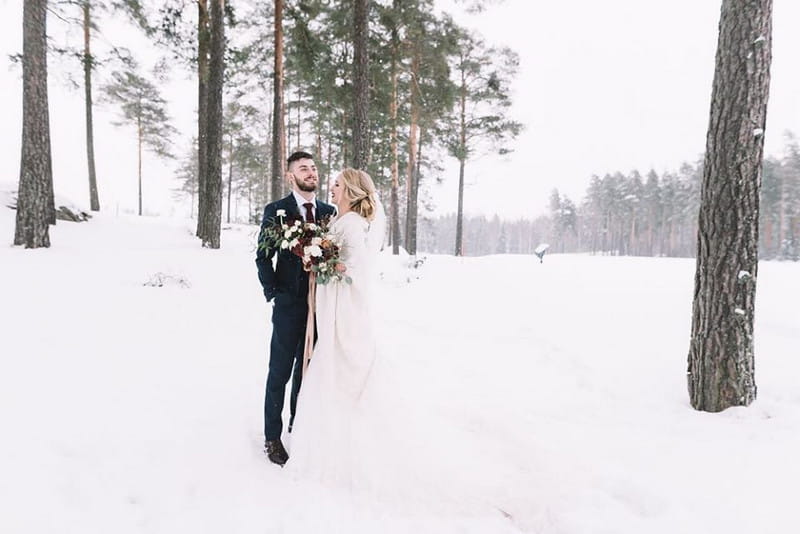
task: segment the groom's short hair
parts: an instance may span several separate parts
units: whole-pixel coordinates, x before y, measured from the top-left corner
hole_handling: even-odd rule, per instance
[[[290,167],[292,163],[301,159],[309,159],[313,160],[314,156],[308,152],[302,151],[296,151],[291,154],[287,160],[287,168]]]

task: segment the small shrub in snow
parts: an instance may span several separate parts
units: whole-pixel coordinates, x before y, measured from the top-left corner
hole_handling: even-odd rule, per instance
[[[154,287],[175,286],[183,288],[190,288],[191,286],[188,280],[182,277],[159,272],[156,272],[142,285],[150,287]]]

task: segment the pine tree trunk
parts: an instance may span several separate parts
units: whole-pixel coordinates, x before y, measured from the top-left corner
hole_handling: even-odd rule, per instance
[[[330,190],[329,189],[332,178],[333,161],[332,157],[333,151],[332,147],[333,145],[333,137],[332,126],[329,122],[328,127],[328,137],[327,160],[327,179],[328,183],[326,189]]]
[[[778,244],[777,242],[778,255],[782,257],[783,250],[783,245],[786,233],[785,215],[786,213],[785,203],[786,197],[785,188],[786,178],[783,173],[780,173],[779,178],[780,185],[779,189],[778,212]]]
[[[407,199],[405,243],[407,252],[412,255],[416,255],[416,227],[418,192],[418,179],[416,175],[417,167],[416,163],[419,128],[419,101],[420,97],[418,83],[419,63],[420,63],[418,43],[415,43],[411,69],[411,89],[410,93],[411,109],[408,146],[409,160],[407,170]]]
[[[636,218],[632,216],[630,233],[629,240],[629,245],[628,255],[636,255],[638,251],[637,252],[636,239]]]
[[[206,155],[207,161],[206,190],[207,194],[206,203],[207,210],[204,215],[206,234],[202,240],[204,247],[215,249],[220,248],[222,200],[222,130],[223,110],[222,93],[223,87],[225,42],[224,29],[224,0],[211,0],[210,29],[209,71],[207,121],[207,142]]]
[[[460,137],[459,141],[460,145],[459,170],[458,202],[456,226],[456,233],[455,256],[463,256],[463,204],[466,152],[466,82],[462,71],[462,82],[460,94]]]
[[[296,143],[296,147],[299,149],[301,145],[301,123],[302,125],[301,110],[302,107],[301,102],[302,96],[302,92],[301,88],[298,88],[297,95],[297,122]]]
[[[344,165],[349,159],[348,148],[348,144],[346,140],[344,134],[341,139],[341,146],[340,150],[341,154],[341,160]],[[342,132],[345,132],[347,128],[347,122],[348,118],[346,112],[342,112]]]
[[[232,180],[234,163],[234,156],[233,139],[233,135],[229,135],[229,168],[227,188],[227,212],[226,221],[229,225],[231,221],[230,215],[231,213]]]
[[[357,169],[366,169],[369,157],[368,142],[369,79],[368,66],[368,26],[369,0],[354,0],[353,42],[354,46],[354,66],[353,83],[354,87],[353,148],[353,166]]]
[[[392,251],[394,255],[398,255],[400,243],[399,226],[399,176],[398,145],[397,102],[398,94],[397,87],[398,83],[397,62],[397,45],[395,44],[392,49],[391,70],[391,79],[392,89],[390,103],[390,116],[391,124],[390,143],[392,156],[391,169],[392,180],[391,187],[390,204],[390,216]],[[396,30],[393,34],[394,41],[396,41]]]
[[[420,167],[419,160],[422,142],[422,137],[418,122],[412,119],[411,136],[415,138],[413,144],[409,140],[409,198],[407,204],[406,247],[409,254],[413,256],[417,254],[418,203],[418,198],[420,174]]]
[[[84,46],[84,55],[83,59],[84,69],[86,132],[86,142],[90,196],[90,209],[93,211],[99,211],[100,209],[96,175],[93,140],[93,110],[92,87],[92,75],[93,58],[91,54],[90,43],[91,18],[90,9],[90,0],[84,0],[83,6]]]
[[[320,130],[320,125],[317,123],[315,138],[315,156],[322,165],[323,157],[322,136]],[[327,192],[328,186],[327,182],[330,170],[330,166],[323,170],[325,171],[325,179],[320,178],[319,183],[319,197],[322,199],[327,199]]]
[[[138,118],[137,129],[137,137],[138,145],[137,143],[138,167],[138,215],[142,216],[143,212],[142,205],[142,156],[143,136],[143,132],[141,120],[141,114]]]
[[[772,0],[723,0],[705,159],[697,245],[697,262],[688,368],[688,387],[692,406],[698,410],[717,412],[732,406],[747,406],[755,399],[753,324],[757,274],[758,217],[765,123],[769,87],[772,37]]]
[[[207,178],[208,170],[207,153],[208,89],[209,67],[209,41],[210,35],[208,11],[208,0],[198,0],[198,133],[198,212],[197,235],[201,240],[205,240],[208,232],[205,226],[207,209]]]
[[[252,183],[248,183],[248,194],[247,198],[248,202],[247,221],[248,223],[252,223],[253,209],[253,198]]]
[[[456,235],[455,256],[463,256],[463,203],[464,185],[465,163],[465,159],[459,159],[459,176],[458,199],[456,226]]]
[[[325,188],[326,193],[325,197],[326,201],[330,196],[330,189],[333,170],[333,129],[330,123],[328,123],[328,153],[326,154],[327,160],[327,172]]]
[[[761,237],[763,245],[763,251],[767,256],[769,258],[774,256],[774,248],[772,234],[774,230],[773,225],[772,216],[766,217],[765,222],[766,227],[763,233],[761,233]]]
[[[283,188],[286,155],[285,150],[284,106],[283,99],[284,94],[283,53],[283,29],[282,25],[283,11],[283,0],[275,0],[274,5],[274,60],[273,83],[273,102],[272,163],[271,200],[275,201],[281,197]]]
[[[291,141],[293,133],[294,134],[292,126],[291,113],[291,101],[285,103],[285,107],[286,111],[285,116],[287,120],[285,124],[286,130],[285,138],[288,139],[289,144]],[[288,149],[282,149],[282,153],[289,155]]]
[[[48,184],[52,187],[52,175],[47,85],[46,40],[46,0],[25,0],[23,11],[23,109],[21,158],[16,217],[14,244],[29,248],[50,247],[49,235]]]

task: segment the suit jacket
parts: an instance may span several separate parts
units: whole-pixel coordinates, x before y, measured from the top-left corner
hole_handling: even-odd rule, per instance
[[[306,297],[308,292],[308,273],[303,269],[301,259],[289,250],[275,248],[263,249],[263,228],[277,219],[277,210],[282,209],[288,214],[302,217],[292,192],[289,195],[265,206],[256,256],[256,263],[258,270],[258,276],[262,286],[264,294],[268,301],[272,300],[277,293],[284,293],[299,297]],[[331,205],[316,199],[315,215],[318,221],[325,217],[334,215],[336,209]],[[277,253],[277,260],[273,266],[273,258]]]

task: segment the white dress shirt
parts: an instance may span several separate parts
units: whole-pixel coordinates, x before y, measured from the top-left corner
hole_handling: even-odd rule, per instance
[[[292,190],[292,193],[296,202],[298,206],[299,212],[304,221],[306,218],[306,209],[304,205],[305,204],[310,202],[312,205],[312,213],[315,221],[317,219],[316,212],[316,200],[315,196],[308,200],[307,200],[297,193],[296,191]]]

